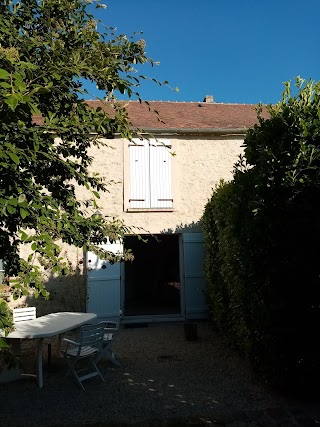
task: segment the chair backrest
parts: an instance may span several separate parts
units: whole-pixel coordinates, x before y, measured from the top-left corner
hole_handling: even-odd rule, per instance
[[[122,310],[120,310],[118,315],[117,322],[117,328],[119,329],[122,317]]]
[[[14,324],[26,321],[28,321],[36,319],[36,307],[24,307],[26,308],[21,308],[13,309],[13,322]]]
[[[80,338],[79,342],[81,346],[81,347],[88,346],[97,348],[97,350],[101,352],[104,333],[104,325],[98,324],[85,324],[87,325],[83,325],[80,329]]]
[[[118,330],[119,329],[122,316],[122,310],[120,310],[118,316],[113,318],[115,320],[105,321],[100,323],[104,323],[105,328],[107,329],[111,328],[110,329]]]

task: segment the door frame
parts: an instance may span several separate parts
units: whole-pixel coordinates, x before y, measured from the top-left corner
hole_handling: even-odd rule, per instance
[[[144,323],[142,322],[150,323],[154,322],[177,321],[181,321],[185,320],[185,313],[184,294],[182,281],[183,279],[183,266],[182,262],[183,258],[182,237],[182,233],[176,233],[178,236],[179,253],[178,256],[179,267],[180,283],[180,313],[169,314],[141,315],[134,316],[132,315],[125,315],[125,263],[123,262],[121,263],[120,278],[121,282],[120,295],[120,304],[123,315],[122,316],[122,323]],[[150,233],[143,236],[148,236],[153,235]],[[156,234],[161,234],[159,233],[153,233]]]

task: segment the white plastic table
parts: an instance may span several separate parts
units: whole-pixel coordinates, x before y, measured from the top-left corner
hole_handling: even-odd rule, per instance
[[[37,381],[39,388],[43,388],[43,379],[42,356],[43,342],[44,338],[55,336],[59,335],[59,341],[61,338],[61,334],[68,331],[75,329],[84,324],[96,319],[97,315],[93,313],[67,312],[59,312],[55,313],[52,313],[35,319],[30,321],[21,322],[15,325],[15,330],[7,335],[7,338],[12,339],[38,339],[37,352]]]

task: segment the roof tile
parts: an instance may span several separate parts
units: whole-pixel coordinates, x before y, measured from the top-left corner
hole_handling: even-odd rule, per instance
[[[233,129],[239,129],[251,127],[258,122],[256,110],[256,105],[244,104],[225,104],[198,102],[169,102],[149,101],[150,111],[147,104],[136,101],[127,101],[125,104],[130,119],[133,126],[138,128],[153,129]],[[90,106],[103,106],[97,101],[87,101]],[[154,110],[158,111],[159,115],[155,114]]]
[[[256,110],[256,105],[250,104],[231,104],[196,102],[175,102],[149,101],[149,107],[145,102],[133,101],[120,101],[120,105],[125,105],[132,125],[135,128],[148,129],[242,129],[251,127],[258,122]],[[113,109],[99,101],[86,101],[88,105],[95,108],[100,107],[104,110],[109,111],[109,114],[113,115]],[[34,123],[37,124],[43,123],[43,119],[39,116],[34,116]],[[157,111],[159,115],[155,113]]]

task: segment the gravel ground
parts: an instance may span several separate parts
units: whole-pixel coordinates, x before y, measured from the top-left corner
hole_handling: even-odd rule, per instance
[[[120,329],[114,350],[121,356],[122,367],[115,367],[105,360],[100,363],[101,370],[105,379],[105,384],[96,378],[84,382],[85,391],[80,390],[71,376],[65,376],[66,366],[64,359],[53,357],[51,369],[45,367],[44,388],[40,390],[36,386],[34,379],[25,379],[0,385],[0,425],[8,427],[33,426],[43,427],[64,426],[124,426],[134,424],[138,426],[181,426],[185,424],[239,427],[297,426],[306,427],[320,425],[320,407],[317,402],[301,404],[273,393],[258,382],[246,364],[234,351],[224,345],[222,339],[211,330],[207,322],[198,322],[198,339],[194,341],[185,341],[183,323],[173,323],[151,324],[146,327]],[[27,360],[33,368],[35,356],[33,349],[28,349]]]

